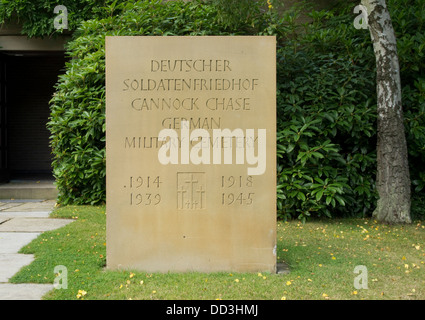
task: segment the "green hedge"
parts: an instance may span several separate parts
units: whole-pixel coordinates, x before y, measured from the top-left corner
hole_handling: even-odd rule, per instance
[[[67,31],[74,31],[82,21],[89,19],[99,18],[103,15],[105,11],[102,7],[108,7],[119,0],[12,0],[0,0],[0,23],[9,22],[18,22],[22,27],[22,33],[30,37],[39,37],[54,36],[63,33],[65,30],[55,30],[53,21],[60,14],[54,12],[55,7],[59,5],[65,6],[67,10],[67,17],[68,27]]]
[[[56,91],[51,101],[51,116],[48,126],[51,133],[51,143],[54,155],[53,167],[59,193],[58,202],[64,204],[97,204],[105,201],[105,59],[104,41],[107,35],[121,36],[144,35],[169,36],[176,35],[207,35],[230,34],[229,30],[217,21],[218,13],[214,6],[193,2],[172,1],[164,3],[160,1],[141,1],[134,3],[122,3],[110,8],[111,14],[107,18],[84,21],[74,34],[74,40],[67,45],[67,54],[71,59],[66,65],[66,73],[60,76],[56,87]]]
[[[313,22],[306,27],[306,32],[296,39],[285,41],[278,53],[279,64],[278,77],[278,140],[278,213],[282,218],[297,217],[303,220],[310,216],[370,216],[375,207],[377,196],[375,189],[376,163],[376,96],[375,59],[368,30],[353,28],[352,6],[341,5],[333,12],[312,12],[310,16]],[[406,130],[411,175],[413,186],[413,206],[412,211],[416,218],[425,214],[424,209],[419,210],[425,182],[425,113],[424,92],[425,81],[424,36],[425,0],[397,1],[389,0],[388,5],[397,35],[400,60]]]
[[[295,24],[296,11],[290,11],[279,17],[274,10],[263,9],[259,6],[249,8],[247,15],[228,20],[230,10],[220,10],[220,0],[211,2],[179,2],[141,1],[134,4],[126,3],[116,5],[106,19],[96,19],[83,22],[68,45],[67,52],[72,59],[66,64],[66,73],[59,78],[51,105],[51,120],[48,125],[52,135],[52,146],[55,157],[53,164],[59,190],[59,202],[63,204],[101,203],[105,201],[105,142],[104,111],[105,107],[104,68],[104,35],[170,35],[273,34],[278,35],[277,66],[278,147],[277,154],[278,214],[280,218],[296,217],[303,220],[311,216],[369,216],[375,205],[376,128],[375,61],[368,31],[354,29],[352,9],[346,4],[333,12],[314,12],[310,14],[313,22],[301,27]],[[425,161],[425,122],[423,38],[424,0],[408,1],[389,0],[389,6],[398,35],[403,91],[412,180],[419,195],[425,183],[424,167]],[[112,14],[119,11],[120,15]]]

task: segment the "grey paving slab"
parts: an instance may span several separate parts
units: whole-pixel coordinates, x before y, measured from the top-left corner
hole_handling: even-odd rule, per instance
[[[3,204],[11,203],[14,204],[21,204],[30,202],[33,203],[37,203],[45,201],[45,199],[0,199],[0,205]]]
[[[28,254],[7,253],[5,254],[0,254],[0,283],[8,282],[11,277],[19,271],[22,267],[27,265],[31,263],[34,259],[34,255]]]
[[[40,218],[48,218],[51,212],[52,211],[30,211],[32,212],[24,211],[6,211],[4,212],[0,212],[0,220],[4,218],[11,219],[9,218],[17,217],[21,217]]]
[[[21,248],[25,246],[40,235],[42,233],[35,233],[27,232],[23,233],[19,232],[0,232],[0,254],[11,253],[17,253]]]
[[[41,300],[42,296],[43,296],[48,292],[55,288],[52,284],[18,284],[4,283],[0,285],[0,300]]]
[[[16,210],[14,209],[22,205],[24,203],[8,202],[0,202],[0,211],[11,210],[9,209]]]
[[[64,226],[72,222],[72,219],[63,219],[41,218],[27,218],[17,217],[0,224],[0,232],[43,232],[53,230]]]
[[[43,232],[60,228],[75,220],[69,219],[59,219],[49,218],[50,213],[55,208],[56,200],[36,200],[32,199],[28,200],[23,199],[15,200],[0,200],[0,300],[39,300],[49,291],[54,289],[53,284],[16,284],[8,283],[9,279],[19,271],[23,267],[30,264],[34,259],[34,255],[20,254],[17,253],[20,249],[38,236]]]
[[[53,210],[56,203],[57,202],[53,200],[51,201],[31,202],[27,202],[9,203],[10,205],[8,208],[2,209],[3,207],[0,208],[1,211],[4,212],[18,211],[21,212],[42,211],[51,211]]]

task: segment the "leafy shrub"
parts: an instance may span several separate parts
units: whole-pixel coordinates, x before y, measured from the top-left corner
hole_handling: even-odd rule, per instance
[[[312,11],[310,15],[313,21],[295,41],[287,41],[282,44],[278,75],[278,104],[279,108],[278,121],[278,213],[282,218],[295,217],[304,220],[311,215],[344,216],[369,216],[375,206],[377,195],[375,191],[376,149],[376,125],[375,60],[368,30],[356,30],[353,26],[352,8],[345,6],[336,7],[338,11]],[[411,176],[416,193],[424,189],[425,142],[424,91],[425,87],[423,49],[423,20],[425,16],[425,0],[411,1],[389,1],[388,5],[391,12],[394,27],[397,33],[403,91],[403,99]],[[419,195],[414,195],[412,212],[418,213]]]
[[[121,36],[146,35],[168,36],[173,35],[206,35],[229,34],[230,30],[216,22],[217,12],[213,6],[196,2],[173,1],[164,3],[160,1],[140,1],[135,3],[125,2],[107,8],[111,14],[103,13],[107,18],[89,20],[81,23],[74,36],[74,40],[67,45],[67,55],[72,59],[66,63],[66,73],[60,76],[56,88],[56,92],[51,101],[51,116],[48,126],[51,133],[51,143],[54,155],[53,167],[59,193],[58,202],[65,204],[92,204],[101,203],[105,201],[105,87],[105,59],[104,40],[107,35]],[[122,13],[116,16],[117,11]]]
[[[59,202],[66,204],[100,203],[105,201],[105,136],[104,39],[106,35],[168,35],[275,34],[278,38],[277,61],[277,179],[278,217],[283,218],[297,218],[304,220],[311,216],[370,216],[377,198],[375,190],[376,158],[376,121],[375,60],[368,30],[354,29],[352,9],[346,5],[333,12],[311,11],[312,22],[302,27],[295,23],[298,11],[289,11],[281,16],[274,11],[260,7],[250,8],[251,14],[225,20],[230,11],[216,5],[224,0],[212,0],[212,2],[180,2],[140,1],[136,3],[118,2],[101,14],[106,18],[89,20],[82,23],[67,48],[67,53],[72,59],[66,64],[66,73],[59,78],[51,105],[51,120],[48,126],[52,134],[51,139],[55,157],[53,164],[59,190]],[[390,0],[389,4],[398,38],[406,124],[412,179],[417,195],[424,190],[425,176],[423,169],[425,162],[425,84],[423,50],[423,36],[424,0],[398,2]]]
[[[4,0],[0,0],[0,23],[15,19],[22,24],[22,33],[32,37],[41,37],[53,35],[64,32],[61,30],[55,30],[53,20],[58,14],[54,13],[55,6],[64,5],[67,9],[68,31],[75,30],[82,20],[98,18],[102,16],[102,7],[108,6],[119,0],[53,0],[49,1],[43,0],[22,0],[16,1]]]
[[[305,49],[296,52],[297,44],[293,44],[292,50],[287,46],[280,49],[280,57],[283,62],[279,64],[278,97],[278,211],[282,218],[295,217],[304,220],[311,215],[316,216],[325,215],[330,217],[337,214],[350,215],[364,215],[373,207],[376,196],[374,190],[375,166],[375,130],[376,106],[374,100],[370,98],[374,96],[374,82],[367,69],[361,64],[355,64],[350,58],[325,49],[312,51]]]

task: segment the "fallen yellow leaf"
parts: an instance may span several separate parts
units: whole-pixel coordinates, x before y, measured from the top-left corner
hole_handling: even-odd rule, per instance
[[[80,298],[85,296],[87,293],[85,290],[78,290],[78,292],[76,296],[79,300]]]

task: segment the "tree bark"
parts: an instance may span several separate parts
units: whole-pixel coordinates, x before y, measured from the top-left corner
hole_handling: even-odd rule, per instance
[[[407,148],[404,126],[401,95],[401,84],[395,34],[385,0],[362,0],[362,5],[366,7],[368,14],[368,25],[372,40],[376,59],[377,77],[377,168],[376,186],[379,196],[376,208],[372,216],[377,220],[384,223],[411,223],[410,211],[411,199],[411,185],[409,171]]]

